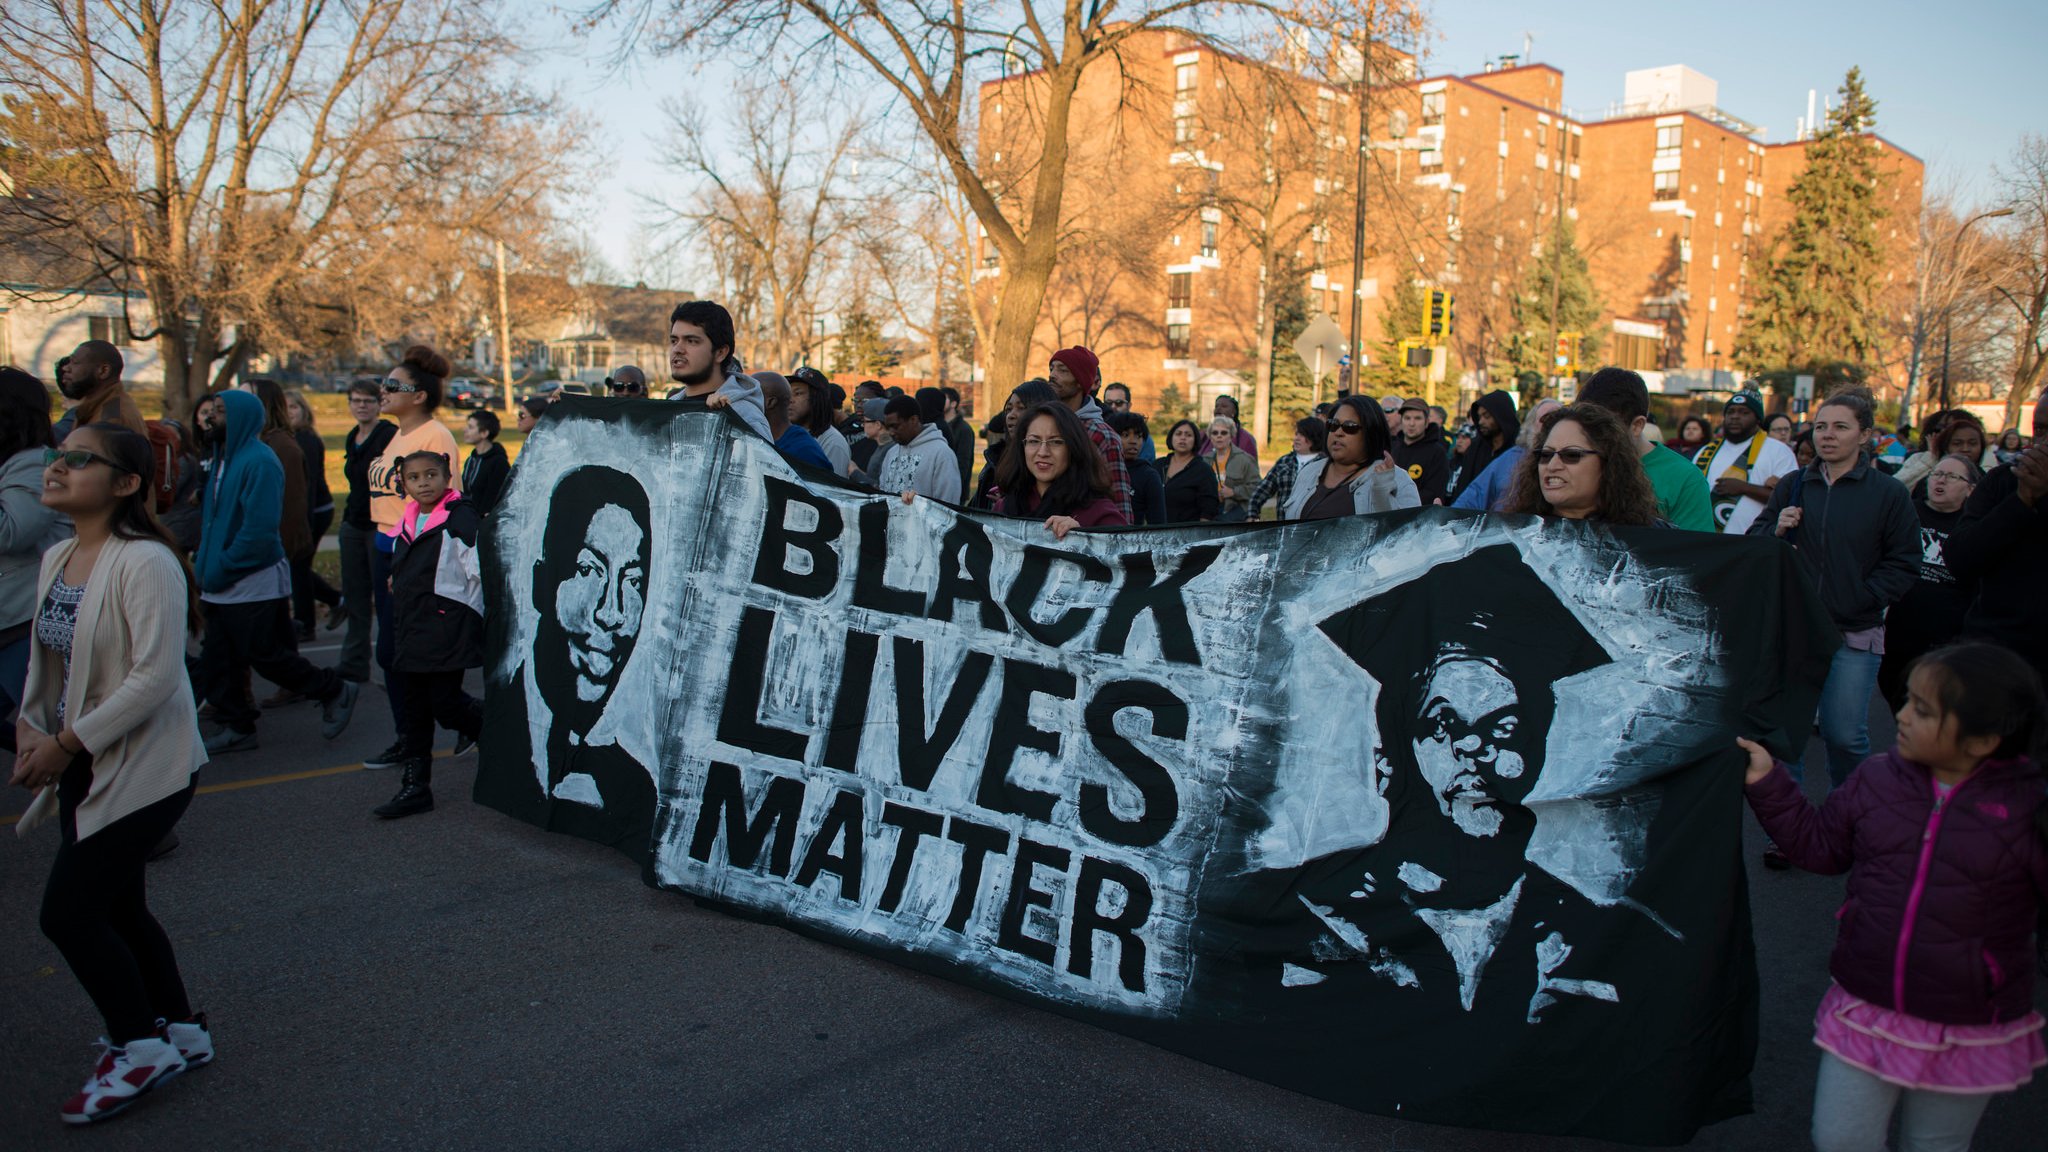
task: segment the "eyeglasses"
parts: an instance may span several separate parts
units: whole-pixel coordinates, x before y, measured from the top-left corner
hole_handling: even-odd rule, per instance
[[[388,378],[382,382],[381,389],[382,393],[414,393],[420,391],[419,385],[401,381],[396,378]]]
[[[1119,411],[1128,410],[1130,406],[1130,401],[1126,400],[1108,400],[1104,402],[1104,406],[1109,409]]]
[[[121,473],[130,473],[132,470],[115,461],[87,450],[73,449],[46,448],[42,456],[46,468],[61,462],[67,470],[80,470],[94,463],[103,464]]]
[[[1355,420],[1332,420],[1327,423],[1328,430],[1344,432],[1350,435],[1360,435],[1366,426],[1362,423]]]
[[[1969,486],[1974,486],[1974,482],[1963,474],[1938,469],[1930,473],[1930,479],[1944,479]]]
[[[1027,452],[1061,450],[1066,449],[1066,443],[1062,438],[1056,437],[1047,438],[1033,437],[1027,437],[1022,442],[1023,449]]]
[[[1554,459],[1561,459],[1567,466],[1575,467],[1589,457],[1598,457],[1602,454],[1596,450],[1577,447],[1556,448],[1547,448],[1538,449],[1535,454],[1539,464],[1548,464]]]

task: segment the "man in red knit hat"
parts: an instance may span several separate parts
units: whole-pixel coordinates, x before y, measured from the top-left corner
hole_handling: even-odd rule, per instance
[[[1111,498],[1123,512],[1126,523],[1132,523],[1132,490],[1128,468],[1123,455],[1121,436],[1107,424],[1093,395],[1099,383],[1099,367],[1097,357],[1085,347],[1077,346],[1056,351],[1050,358],[1048,379],[1058,399],[1076,413],[1108,468],[1111,480]]]

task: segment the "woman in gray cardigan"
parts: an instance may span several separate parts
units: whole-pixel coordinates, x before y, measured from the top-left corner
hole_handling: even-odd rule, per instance
[[[105,1018],[108,1049],[83,1087],[59,1108],[66,1123],[87,1124],[117,1114],[165,1079],[213,1058],[210,1032],[189,1004],[169,938],[146,907],[144,866],[149,854],[179,819],[194,794],[197,769],[206,761],[183,655],[197,619],[197,603],[183,559],[149,511],[150,446],[145,437],[118,424],[93,424],[71,431],[62,448],[48,450],[43,501],[73,518],[77,536],[51,549],[41,565],[29,675],[16,735],[20,747],[11,782],[39,792],[19,827],[38,823],[55,801],[61,833],[41,911],[41,926]]]
[[[1391,454],[1391,433],[1378,406],[1348,396],[1338,402],[1327,423],[1326,455],[1301,466],[1281,515],[1286,520],[1323,519],[1420,507],[1419,493],[1408,473],[1394,464]]]
[[[42,504],[43,451],[52,444],[49,394],[41,381],[17,368],[0,368],[0,695],[5,697],[0,709],[20,707],[32,643],[31,626],[37,591],[36,577],[45,550],[71,533],[68,520]],[[0,741],[9,753],[16,750],[11,725],[0,725]]]

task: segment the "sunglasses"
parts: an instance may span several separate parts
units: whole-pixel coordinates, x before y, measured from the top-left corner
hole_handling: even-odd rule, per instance
[[[1364,430],[1365,424],[1355,420],[1330,420],[1327,426],[1329,430],[1342,431],[1351,435],[1358,435]]]
[[[395,378],[389,378],[382,382],[381,389],[382,393],[414,393],[421,390],[418,385],[401,381]]]
[[[1536,450],[1535,456],[1540,464],[1548,464],[1554,459],[1561,459],[1568,467],[1575,467],[1589,457],[1598,457],[1602,454],[1596,450],[1576,447],[1556,448],[1546,448]]]
[[[80,470],[94,463],[103,464],[121,473],[128,473],[133,471],[115,461],[87,450],[75,449],[45,448],[42,459],[46,468],[61,462],[67,470]]]
[[[614,381],[610,376],[605,379],[605,386],[609,392],[625,395],[645,395],[645,385],[637,382]]]

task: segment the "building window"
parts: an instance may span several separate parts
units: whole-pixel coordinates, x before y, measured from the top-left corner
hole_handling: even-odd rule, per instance
[[[1454,188],[1448,191],[1448,212],[1449,224],[1453,229],[1457,226],[1461,212],[1462,200],[1462,189]]]
[[[1547,151],[1549,140],[1549,125],[1539,120],[1537,127],[1537,146],[1539,150]]]
[[[119,345],[129,345],[127,326],[117,317],[93,316],[88,318],[88,339]]]
[[[1653,174],[1653,199],[1657,201],[1677,200],[1680,196],[1678,172],[1660,172]]]
[[[1440,90],[1435,92],[1426,93],[1421,96],[1422,108],[1422,124],[1427,127],[1443,124],[1446,98],[1446,91]]]
[[[1184,324],[1167,324],[1166,333],[1167,354],[1169,358],[1180,359],[1188,357],[1190,349],[1190,325]]]
[[[1191,143],[1195,139],[1194,119],[1191,114],[1174,116],[1174,144],[1179,145]]]
[[[1197,81],[1197,64],[1193,62],[1178,64],[1175,73],[1175,90],[1177,94],[1191,94],[1195,88]]]
[[[1173,309],[1191,308],[1193,273],[1185,272],[1169,273],[1168,295],[1167,308]]]
[[[1682,127],[1678,124],[1656,128],[1656,155],[1659,159],[1678,156],[1682,145]]]
[[[1199,252],[1200,256],[1214,258],[1217,254],[1217,250],[1219,226],[1218,222],[1213,220],[1203,220],[1202,224],[1201,245]]]
[[[1420,152],[1419,157],[1420,168],[1423,175],[1427,176],[1441,173],[1444,167],[1443,152],[1439,149],[1430,149]]]

